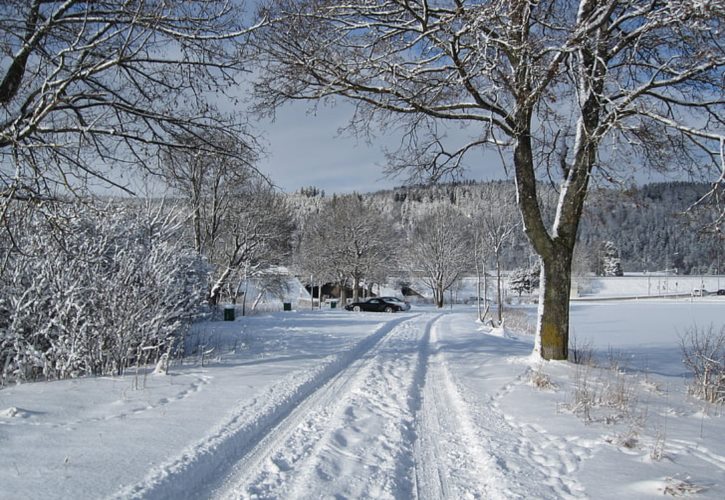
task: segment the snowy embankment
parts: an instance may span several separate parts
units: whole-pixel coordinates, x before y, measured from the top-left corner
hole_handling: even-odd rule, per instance
[[[0,392],[0,498],[309,498],[313,497],[390,498],[655,498],[666,492],[700,491],[701,498],[725,497],[725,424],[721,407],[709,406],[687,397],[685,371],[677,356],[678,335],[694,323],[722,325],[723,302],[668,301],[572,305],[572,328],[579,342],[590,342],[601,361],[598,368],[576,366],[569,363],[540,363],[530,356],[533,339],[510,332],[491,332],[476,323],[470,306],[442,312],[421,308],[402,314],[348,313],[344,311],[294,312],[208,324],[204,343],[217,347],[209,360],[188,360],[165,376],[147,376],[144,389],[133,390],[133,377],[89,379],[9,387]],[[582,403],[581,394],[586,388],[598,390],[600,404]],[[614,388],[619,400],[604,398]]]

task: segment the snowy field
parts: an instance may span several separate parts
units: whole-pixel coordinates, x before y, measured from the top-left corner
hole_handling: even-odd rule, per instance
[[[674,275],[650,273],[652,274],[630,274],[620,277],[580,277],[575,279],[575,297],[590,298],[636,297],[645,298],[678,295],[691,295],[694,289],[703,289],[714,295],[718,289],[725,289],[725,276],[696,276]]]
[[[422,306],[401,314],[350,313],[338,310],[287,312],[201,325],[199,342],[206,354],[173,366],[168,376],[141,373],[118,377],[29,384],[0,389],[0,498],[431,498],[657,498],[667,494],[696,494],[698,498],[725,499],[725,422],[721,407],[708,406],[687,396],[687,375],[679,357],[678,336],[694,324],[721,326],[725,321],[725,298],[673,299],[572,304],[572,329],[578,344],[591,343],[600,368],[583,368],[566,362],[541,363],[530,356],[533,338],[480,327],[470,305],[439,312]],[[593,405],[578,403],[583,390],[618,396]]]

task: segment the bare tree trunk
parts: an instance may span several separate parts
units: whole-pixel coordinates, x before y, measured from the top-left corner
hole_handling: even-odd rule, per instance
[[[482,261],[483,286],[483,299],[484,305],[487,310],[488,306],[488,300],[487,289],[488,285],[487,282],[486,265],[485,261]]]
[[[545,359],[567,359],[568,330],[569,314],[568,290],[570,275],[569,263],[572,255],[557,263],[558,253],[554,251],[554,243],[545,226],[537,199],[537,188],[533,162],[533,155],[530,136],[522,135],[518,139],[514,152],[514,165],[516,172],[517,201],[521,212],[525,232],[536,252],[541,257],[542,263],[540,291],[541,296],[538,311],[538,320],[535,351]],[[531,110],[521,109],[518,120],[526,130],[530,130]],[[561,276],[556,273],[563,267],[567,268]],[[567,290],[565,295],[560,294],[565,287]]]
[[[225,284],[232,271],[231,267],[227,267],[216,281],[212,287],[209,293],[208,302],[213,305],[217,304],[221,293],[222,288]]]
[[[595,149],[592,142],[583,140],[578,144],[573,164],[566,172],[567,178],[562,185],[556,218],[550,235],[546,229],[536,197],[536,184],[530,138],[525,135],[518,140],[514,155],[518,204],[523,218],[525,232],[541,260],[541,275],[539,313],[535,351],[546,360],[566,360],[568,356],[569,322],[569,305],[571,282],[571,266],[578,227],[586,195],[590,169],[594,162]],[[580,136],[584,137],[586,124],[579,122]]]
[[[503,321],[503,310],[504,308],[502,300],[501,274],[500,265],[500,252],[497,248],[496,253],[496,262],[497,284],[497,305],[498,313],[497,311],[498,321],[499,327]]]
[[[482,309],[481,304],[481,273],[480,266],[477,256],[475,259],[475,264],[477,279],[477,294],[476,298],[477,308],[477,316],[480,322],[484,320],[481,316]]]
[[[243,293],[242,306],[242,316],[246,316],[246,301],[248,293],[248,289],[249,279],[246,270],[245,271],[245,289]]]
[[[444,291],[442,283],[437,283],[436,288],[434,292],[434,300],[437,308],[443,308],[444,304]]]
[[[571,283],[571,252],[563,247],[560,251],[554,252],[550,255],[542,258],[539,312],[537,329],[540,333],[536,340],[536,351],[545,359],[564,360],[568,358],[569,324],[569,302]]]
[[[193,200],[194,205],[193,210],[194,243],[195,249],[199,254],[203,254],[202,235],[202,220],[200,202],[198,199]]]
[[[353,287],[352,294],[353,292],[352,298],[353,302],[357,302],[359,299],[359,284],[360,282],[358,277],[354,275],[353,280]]]
[[[259,292],[256,297],[252,305],[252,306],[251,310],[255,312],[264,295],[264,292]]]

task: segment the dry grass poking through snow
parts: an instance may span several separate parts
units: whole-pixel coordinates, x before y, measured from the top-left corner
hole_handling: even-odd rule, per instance
[[[607,364],[601,367],[597,365],[593,355],[589,354],[582,357],[588,361],[584,364],[577,364],[573,376],[573,387],[567,408],[588,422],[596,421],[611,423],[638,418],[636,390],[637,377],[627,373],[621,369],[620,357],[617,353],[609,352]]]
[[[556,390],[557,386],[552,380],[550,376],[544,372],[543,367],[543,362],[538,365],[536,369],[530,372],[530,381],[531,385],[540,390]]]
[[[696,485],[689,481],[689,479],[681,480],[674,478],[668,477],[665,479],[666,485],[662,490],[664,495],[679,496],[689,496],[697,494],[705,490],[705,488]]]
[[[648,424],[648,405],[639,403],[637,390],[640,386],[653,393],[662,395],[663,389],[650,381],[645,373],[643,378],[623,369],[624,354],[610,349],[602,359],[598,359],[590,341],[578,342],[576,336],[570,338],[569,361],[575,365],[571,371],[571,387],[566,402],[559,407],[574,414],[587,423],[622,426],[626,429],[604,439],[608,442],[627,449],[648,448],[651,461],[659,461],[666,457],[666,424],[652,428]],[[690,394],[706,402],[717,405],[725,405],[725,325],[719,332],[711,325],[707,328],[694,327],[681,336],[680,343],[684,365],[693,375],[689,390]],[[507,329],[534,335],[536,328],[535,319],[522,310],[510,309],[506,313],[506,325]],[[529,371],[529,384],[539,390],[556,391],[559,386],[545,370],[544,362]],[[686,496],[698,493],[704,489],[687,481],[668,478],[662,493],[673,496]]]
[[[533,336],[536,332],[536,319],[531,316],[525,309],[509,308],[505,310],[505,323],[506,329],[519,333]]]

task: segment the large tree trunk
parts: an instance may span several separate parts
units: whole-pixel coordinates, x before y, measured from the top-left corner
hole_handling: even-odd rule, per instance
[[[436,305],[437,308],[443,308],[444,302],[444,295],[445,289],[444,291],[442,283],[437,283],[434,292],[434,301]]]
[[[542,358],[549,360],[568,360],[569,324],[569,304],[571,281],[571,269],[572,251],[558,244],[554,251],[542,257],[540,296],[536,343],[535,349]]]
[[[352,296],[352,301],[356,303],[359,299],[359,291],[360,281],[358,277],[354,275],[353,279]]]
[[[560,186],[560,194],[555,218],[550,231],[547,231],[538,201],[531,136],[527,133],[519,134],[514,151],[514,162],[518,204],[521,212],[525,232],[542,262],[539,311],[535,351],[547,360],[566,360],[568,355],[569,321],[569,305],[571,278],[571,266],[578,228],[588,187],[589,177],[596,155],[596,142],[588,137],[588,130],[594,130],[598,119],[596,93],[592,93],[583,106],[583,116],[577,124],[577,138],[571,163],[566,162],[566,157],[562,158],[563,173],[565,177]],[[523,107],[517,113],[517,121],[523,131],[531,131],[531,110]]]
[[[586,167],[578,171],[573,167],[569,172],[569,177],[562,185],[556,219],[553,226],[551,234],[547,231],[538,202],[537,191],[530,137],[522,134],[517,143],[514,154],[514,163],[516,174],[517,199],[522,216],[525,232],[542,262],[539,306],[535,350],[545,360],[566,360],[568,355],[569,303],[571,275],[571,265],[576,234],[586,192],[587,174]],[[524,122],[528,123],[529,117],[523,117]]]

